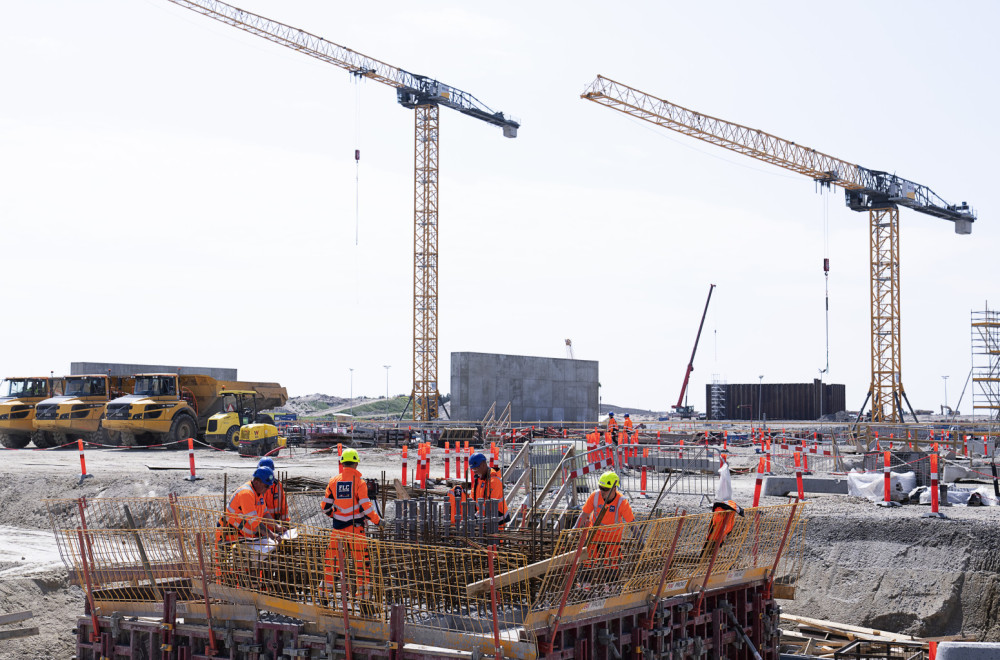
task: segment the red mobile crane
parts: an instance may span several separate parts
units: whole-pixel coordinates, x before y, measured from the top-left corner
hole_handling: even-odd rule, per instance
[[[688,363],[677,404],[673,405],[672,408],[682,419],[691,419],[695,414],[693,406],[684,404],[684,400],[689,382],[690,375],[694,368],[693,364],[711,297],[713,291],[716,285],[711,283],[708,295],[689,363]]]

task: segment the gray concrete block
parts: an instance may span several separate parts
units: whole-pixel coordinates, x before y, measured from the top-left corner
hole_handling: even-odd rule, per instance
[[[847,479],[810,477],[802,477],[803,491],[807,493],[836,494],[848,494],[848,489]],[[763,494],[767,496],[775,496],[782,497],[792,493],[797,493],[797,485],[795,476],[789,477],[767,476],[763,482]]]
[[[995,660],[1000,657],[1000,643],[992,642],[942,642],[938,644],[937,660]]]

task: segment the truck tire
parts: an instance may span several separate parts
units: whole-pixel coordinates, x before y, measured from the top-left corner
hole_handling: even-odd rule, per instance
[[[111,445],[116,443],[112,443],[111,437],[109,432],[100,425],[96,432],[87,435],[84,439],[87,442],[100,445]]]
[[[9,449],[20,449],[26,447],[32,438],[27,435],[5,434],[0,434],[0,444]]]
[[[55,431],[53,432],[48,432],[47,435],[51,438],[50,443],[51,441],[50,447],[59,447],[68,443],[70,439],[65,432],[59,431]]]
[[[118,435],[119,440],[119,444],[124,447],[132,447],[136,446],[136,438],[135,434],[131,431],[121,431]]]
[[[225,444],[225,448],[229,450],[239,452],[239,441],[238,439],[240,427],[236,425],[234,425],[227,431]]]
[[[51,433],[43,431],[33,431],[30,436],[31,441],[35,444],[36,447],[43,449],[47,449],[55,446],[53,436]]]
[[[173,421],[167,439],[167,443],[176,443],[185,442],[190,438],[197,438],[197,423],[189,414],[180,413]],[[181,448],[179,445],[174,445],[174,449]]]

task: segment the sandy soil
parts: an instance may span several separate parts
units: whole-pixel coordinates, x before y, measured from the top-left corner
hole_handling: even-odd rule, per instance
[[[946,521],[921,518],[930,507],[910,505],[886,510],[862,499],[840,496],[812,496],[807,507],[806,561],[795,601],[781,601],[786,612],[921,635],[968,634],[989,642],[1000,640],[1000,559],[994,551],[1000,541],[1000,507],[948,507]],[[0,494],[0,614],[30,609],[36,615],[30,624],[42,629],[38,637],[0,641],[0,657],[67,658],[73,655],[75,619],[84,612],[83,591],[67,583],[65,566],[60,562],[43,498],[154,496],[222,493],[226,474],[230,491],[248,479],[256,460],[202,448],[195,453],[200,481],[187,481],[188,459],[186,450],[87,450],[87,465],[92,477],[79,484],[80,466],[77,451],[4,451],[0,470],[5,482]],[[280,456],[277,467],[292,477],[310,477],[324,482],[336,473],[336,456],[297,450],[294,456]],[[362,449],[362,471],[369,477],[380,477],[383,469],[390,479],[400,475],[400,455],[397,449]],[[743,504],[751,503],[754,482],[752,474],[734,478],[734,497]],[[667,497],[663,506],[697,510],[698,497]],[[747,448],[733,451],[733,466],[756,466],[756,456]],[[443,474],[443,450],[434,450],[433,475]],[[762,504],[785,503],[786,498],[763,498]]]

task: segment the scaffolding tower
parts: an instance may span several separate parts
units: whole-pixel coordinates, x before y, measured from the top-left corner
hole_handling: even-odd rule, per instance
[[[1000,418],[1000,312],[989,309],[988,302],[984,311],[975,311],[971,312],[973,404],[973,415],[977,418],[984,416],[993,423]]]
[[[709,418],[715,420],[724,419],[726,416],[726,382],[720,379],[718,374],[713,374],[713,379],[711,385],[710,413]]]

